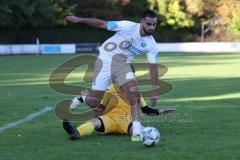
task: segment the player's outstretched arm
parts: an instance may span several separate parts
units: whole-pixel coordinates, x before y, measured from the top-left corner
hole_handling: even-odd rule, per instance
[[[169,113],[174,112],[175,112],[175,109],[171,108],[160,109],[156,109],[146,106],[145,107],[141,107],[143,113],[150,116],[155,116]]]
[[[155,106],[157,102],[158,92],[157,94],[158,82],[158,64],[150,64],[150,76],[152,84],[153,88],[152,86],[151,99],[150,99],[151,101],[151,105]]]
[[[73,16],[67,16],[65,19],[66,23],[78,23],[85,24],[98,28],[107,29],[107,21],[99,19],[91,18],[84,18]]]

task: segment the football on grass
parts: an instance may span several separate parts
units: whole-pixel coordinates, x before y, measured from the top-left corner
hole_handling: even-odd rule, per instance
[[[140,136],[140,140],[142,144],[148,147],[152,147],[156,145],[159,142],[160,138],[160,134],[158,130],[156,128],[152,127],[146,127],[141,131]]]

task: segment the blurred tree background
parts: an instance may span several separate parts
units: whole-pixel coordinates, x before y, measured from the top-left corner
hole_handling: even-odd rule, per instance
[[[203,32],[204,34],[204,41],[240,41],[240,0],[33,0],[0,0],[0,43],[35,43],[35,39],[38,37],[42,43],[46,43],[97,42],[102,42],[113,33],[97,29],[82,25],[73,25],[67,26],[64,22],[64,17],[68,15],[75,15],[85,17],[90,17],[99,18],[107,20],[119,20],[126,19],[134,21],[138,21],[142,12],[148,9],[154,10],[158,16],[158,25],[155,37],[158,42],[177,42],[200,41]]]

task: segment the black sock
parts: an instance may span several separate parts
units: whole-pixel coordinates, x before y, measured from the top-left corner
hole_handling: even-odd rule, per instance
[[[85,103],[84,102],[82,98],[83,97],[78,98],[78,99],[81,103]]]

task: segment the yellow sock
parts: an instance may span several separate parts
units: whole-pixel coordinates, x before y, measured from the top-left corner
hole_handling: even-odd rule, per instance
[[[83,124],[78,127],[77,130],[79,131],[80,135],[80,136],[84,136],[89,135],[94,131],[95,127],[93,123],[91,122],[87,122]]]

